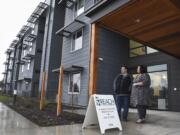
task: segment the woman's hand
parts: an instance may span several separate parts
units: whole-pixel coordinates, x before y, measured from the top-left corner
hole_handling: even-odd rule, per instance
[[[133,83],[133,86],[142,86],[143,84],[143,82],[139,82],[137,83]]]

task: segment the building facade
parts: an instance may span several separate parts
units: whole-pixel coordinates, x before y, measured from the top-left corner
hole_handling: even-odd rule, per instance
[[[63,76],[62,91],[62,104],[87,107],[89,98],[93,94],[113,94],[113,81],[117,74],[119,74],[121,65],[127,65],[131,74],[136,77],[136,66],[141,65],[146,66],[151,78],[151,109],[180,111],[180,104],[178,104],[180,93],[180,70],[179,39],[179,16],[178,12],[179,8],[175,1],[162,0],[152,1],[107,0],[49,0],[45,2],[48,6],[42,14],[42,18],[39,16],[34,26],[35,38],[31,43],[32,48],[24,47],[25,41],[32,33],[27,32],[19,44],[23,46],[17,58],[21,58],[20,63],[18,75],[17,91],[25,91],[28,93],[20,95],[37,96],[41,92],[43,81],[43,76],[45,76],[45,93],[48,100],[56,101],[56,96],[58,92],[58,82],[59,76]],[[63,69],[63,75],[58,73],[60,65]],[[165,8],[158,8],[163,3]],[[148,11],[154,7],[154,12]],[[37,54],[38,50],[42,53]],[[8,78],[3,80],[7,82]],[[33,54],[28,51],[32,50]],[[4,76],[7,76],[6,71]]]

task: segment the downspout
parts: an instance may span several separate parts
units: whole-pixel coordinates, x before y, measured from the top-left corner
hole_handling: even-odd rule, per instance
[[[44,108],[45,94],[46,96],[45,91],[46,85],[47,75],[45,69],[46,61],[47,57],[46,59],[47,55],[46,56],[47,52],[48,42],[49,37],[50,21],[51,16],[52,6],[53,0],[50,0],[49,10],[48,19],[47,34],[45,45],[44,61],[43,66],[42,82],[41,91],[41,95],[40,99],[41,97],[40,104],[40,110],[41,110]]]

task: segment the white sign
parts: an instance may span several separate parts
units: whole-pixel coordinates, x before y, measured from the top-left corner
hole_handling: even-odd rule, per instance
[[[121,131],[122,131],[122,127],[117,110],[114,98],[112,95],[99,95],[95,94],[90,97],[90,99],[86,114],[82,129],[83,128],[85,128],[89,126],[90,125],[99,124],[101,132],[101,134],[104,134],[105,132],[105,130],[110,129],[117,128]]]
[[[17,90],[14,90],[13,94],[16,95],[17,95]]]

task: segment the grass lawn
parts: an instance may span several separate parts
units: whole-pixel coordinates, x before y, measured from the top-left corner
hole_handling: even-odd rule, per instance
[[[6,101],[6,103],[12,101],[12,97],[4,95],[1,95],[0,93],[0,102],[1,102],[5,103]]]

